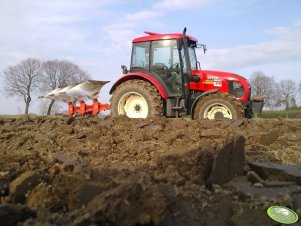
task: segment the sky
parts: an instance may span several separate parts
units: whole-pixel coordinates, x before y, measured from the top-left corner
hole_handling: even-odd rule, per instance
[[[159,33],[182,33],[184,27],[187,27],[187,34],[197,38],[199,42],[207,45],[208,50],[205,55],[200,51],[196,53],[203,69],[233,72],[248,78],[254,71],[261,71],[269,76],[273,76],[276,81],[290,79],[298,83],[301,79],[301,0],[155,0],[54,0],[50,1],[30,0],[0,0],[0,75],[7,66],[14,65],[30,57],[36,58],[42,61],[57,59],[72,61],[90,74],[94,80],[111,80],[101,91],[100,101],[108,103],[110,97],[108,93],[111,86],[121,75],[120,65],[124,64],[129,67],[131,48],[131,39],[144,35],[143,31],[151,31]],[[7,97],[3,89],[3,76],[0,76],[0,114],[18,114],[24,112],[24,103],[16,97]],[[39,114],[40,99],[34,98],[28,112]]]

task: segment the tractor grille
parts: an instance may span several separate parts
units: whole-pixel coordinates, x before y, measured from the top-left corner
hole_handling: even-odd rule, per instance
[[[240,82],[234,81],[228,81],[228,85],[229,93],[233,95],[238,98],[240,98],[244,96],[245,95],[245,91],[243,87]]]

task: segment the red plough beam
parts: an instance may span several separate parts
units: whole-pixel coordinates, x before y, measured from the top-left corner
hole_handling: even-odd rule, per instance
[[[97,115],[102,111],[109,110],[110,105],[108,104],[104,104],[100,103],[97,99],[94,99],[92,105],[89,105],[87,104],[83,101],[79,101],[79,106],[76,106],[76,103],[68,102],[68,115],[70,116],[75,114],[78,113],[81,115],[86,115],[88,114]]]

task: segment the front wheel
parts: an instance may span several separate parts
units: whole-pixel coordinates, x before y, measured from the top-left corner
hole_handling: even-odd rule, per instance
[[[233,96],[226,93],[214,93],[204,97],[198,102],[194,110],[194,118],[197,119],[211,119],[209,120],[218,119],[224,119],[222,118],[230,119],[234,119],[234,120],[243,118],[244,116],[244,111],[242,106],[240,102]]]
[[[162,115],[163,110],[163,106],[160,94],[154,86],[149,83],[145,81],[139,80],[130,80],[122,83],[116,88],[112,94],[111,101],[111,114],[113,117],[117,117],[121,115],[125,115],[130,118],[144,118],[151,117],[155,115]]]

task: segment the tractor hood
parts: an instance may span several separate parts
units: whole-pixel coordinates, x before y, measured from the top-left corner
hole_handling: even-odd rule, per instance
[[[191,82],[190,85],[190,89],[193,90],[198,90],[203,92],[215,89],[218,89],[220,93],[221,92],[227,92],[232,94],[237,97],[240,101],[248,101],[250,98],[250,86],[249,81],[245,78],[239,75],[233,73],[217,71],[207,70],[193,70],[192,72],[195,76],[199,76],[201,81],[197,82]],[[234,85],[237,87],[235,91],[234,89]],[[236,90],[240,87],[239,86],[243,88],[238,90]],[[238,88],[237,86],[238,83]],[[239,93],[234,93],[237,92]]]
[[[247,81],[247,79],[242,76],[233,73],[217,71],[207,70],[198,70],[196,74],[200,75],[202,80],[206,79],[219,80],[239,81],[242,83],[248,82]]]

